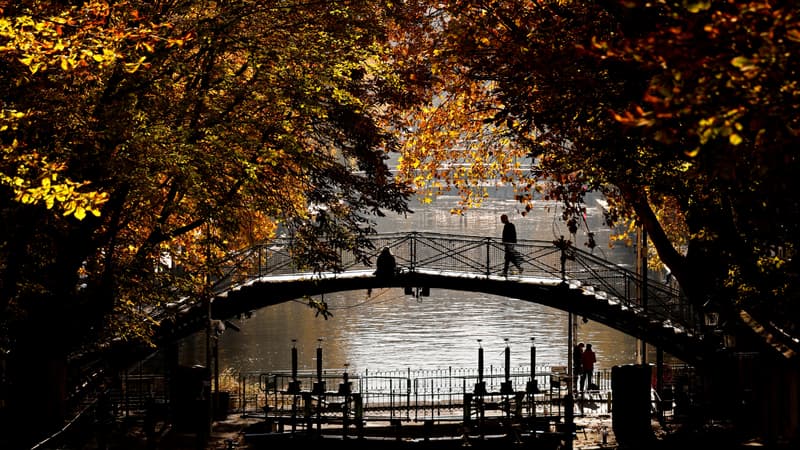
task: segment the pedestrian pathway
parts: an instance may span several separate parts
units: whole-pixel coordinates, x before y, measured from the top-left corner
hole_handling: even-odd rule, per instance
[[[263,424],[263,419],[250,417],[244,418],[232,415],[225,420],[214,422],[210,436],[206,443],[201,445],[194,433],[176,431],[166,426],[149,445],[142,429],[136,426],[132,426],[126,430],[122,430],[114,436],[108,450],[223,450],[252,450],[264,447],[248,441],[248,436],[254,429],[259,430]],[[590,418],[576,418],[575,422],[577,430],[573,444],[574,450],[616,449],[610,416],[594,416]],[[426,447],[424,438],[404,439],[400,444],[391,434],[382,439],[369,438],[369,447],[378,450],[382,447],[389,449],[404,448]],[[460,440],[456,436],[448,442],[456,443],[458,447],[481,447],[480,436],[471,436],[469,440]],[[341,435],[331,429],[326,439],[326,448],[335,448],[337,441],[343,442]],[[486,436],[486,442],[492,442],[492,448],[496,448],[498,442],[510,442],[498,436]],[[441,439],[432,439],[427,447],[448,448],[447,444]],[[353,436],[347,442],[350,448],[356,448],[357,438]],[[273,440],[270,444],[271,450],[280,450]],[[283,440],[293,446],[291,440]],[[422,428],[422,423],[416,427]]]
[[[589,417],[575,417],[576,431],[574,435],[573,450],[588,450],[613,449],[617,448],[612,427],[611,417],[607,415],[597,415]],[[213,432],[207,448],[210,450],[223,449],[232,442],[235,448],[242,449],[254,449],[262,447],[248,442],[248,435],[264,421],[256,418],[248,418],[232,417],[227,420],[215,423]],[[391,433],[378,440],[372,439],[369,444],[373,448],[378,448],[379,441],[385,443],[387,448],[397,448],[396,441]],[[467,439],[462,439],[458,446],[465,447],[479,447],[480,436],[472,436],[467,444]],[[341,429],[330,428],[327,443],[337,440],[342,440]],[[424,446],[425,438],[408,438],[404,440],[409,448],[414,448],[414,443],[421,443],[420,447]],[[440,448],[448,447],[439,439]],[[424,424],[412,425],[422,429]],[[348,439],[356,440],[356,436],[352,436]],[[452,436],[456,441],[459,436]],[[436,438],[430,441],[435,442]],[[273,445],[269,447],[275,449]]]
[[[248,434],[263,426],[264,420],[260,418],[231,415],[227,419],[214,422],[209,439],[199,447],[195,434],[175,431],[165,426],[158,435],[156,440],[149,445],[141,428],[133,424],[125,429],[120,429],[111,439],[107,450],[251,450],[266,448],[248,442]],[[748,450],[755,447],[766,450],[786,450],[791,447],[778,445],[770,447],[757,442],[741,442],[733,439],[734,432],[720,428],[683,431],[679,429],[663,429],[655,420],[652,424],[652,438],[645,447],[649,450],[674,450],[684,448],[712,448],[716,450]],[[572,450],[639,449],[643,447],[625,446],[616,441],[611,415],[595,415],[588,417],[575,417],[576,432],[574,436]],[[432,439],[428,441],[421,440],[399,442],[390,436],[382,440],[367,440],[367,450],[444,450],[448,448],[501,450],[505,444],[510,448],[520,448],[512,438],[500,439],[482,441],[473,438],[469,441],[449,440],[450,444]],[[353,436],[346,440],[332,435],[325,442],[326,450],[357,450],[359,441]],[[269,445],[270,450],[293,450],[313,439],[300,437],[295,440],[284,440],[285,446]],[[530,448],[550,448],[547,444]],[[568,448],[558,442],[556,448]],[[97,446],[84,447],[94,450]]]

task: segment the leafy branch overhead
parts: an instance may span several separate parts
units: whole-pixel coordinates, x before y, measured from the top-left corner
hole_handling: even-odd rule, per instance
[[[385,62],[392,49],[390,42],[406,12],[380,2],[328,3],[291,1],[269,2],[85,2],[74,6],[30,0],[0,7],[0,56],[6,69],[1,73],[0,182],[2,225],[0,301],[4,333],[0,345],[7,352],[47,345],[35,338],[35,329],[63,335],[58,345],[41,351],[64,355],[116,339],[149,342],[168,304],[180,300],[200,301],[223,266],[227,254],[282,233],[294,236],[293,254],[300,265],[315,270],[336,269],[341,248],[355,250],[367,257],[363,236],[374,231],[374,218],[387,213],[407,213],[411,187],[392,178],[386,161],[398,145],[393,127],[397,112],[385,105],[414,102],[399,71]]]
[[[514,185],[519,202],[558,201],[568,226],[576,227],[587,191],[606,194],[608,224],[642,225],[660,259],[699,308],[710,308],[733,320],[747,316],[774,335],[797,335],[798,276],[796,252],[798,202],[792,188],[799,161],[791,150],[797,143],[797,7],[769,2],[522,1],[301,2],[296,0],[219,2],[44,2],[25,0],[0,6],[0,93],[0,211],[2,218],[0,301],[4,351],[21,342],[37,350],[36,329],[67,336],[47,352],[65,354],[112,339],[148,340],[162,317],[154,313],[177,300],[201,301],[229,253],[280,234],[293,236],[295,263],[312,270],[338,269],[340,249],[354,250],[366,258],[364,235],[374,231],[375,218],[386,213],[408,214],[412,191],[426,201],[452,189],[464,195],[459,213],[482,204],[487,179]],[[398,152],[398,179],[389,171],[392,152]]]
[[[549,199],[562,202],[567,224],[581,215],[584,194],[595,189],[606,194],[608,222],[643,226],[659,261],[668,267],[700,311],[721,313],[731,327],[744,326],[756,340],[790,356],[797,353],[798,282],[797,247],[799,204],[793,188],[799,162],[792,149],[798,145],[798,68],[798,8],[791,3],[762,1],[745,2],[543,1],[514,0],[485,2],[436,2],[426,15],[438,30],[415,42],[418,52],[410,60],[427,69],[421,78],[431,90],[430,102],[414,110],[405,128],[409,134],[400,168],[405,178],[430,194],[453,188],[462,192],[465,209],[480,204],[482,181],[499,180],[516,184],[521,202]]]

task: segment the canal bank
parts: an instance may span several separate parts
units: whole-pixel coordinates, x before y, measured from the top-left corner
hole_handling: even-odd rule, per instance
[[[459,424],[440,424],[430,427],[424,423],[404,424],[401,431],[390,425],[376,424],[366,427],[362,437],[357,437],[352,429],[347,437],[343,436],[341,427],[326,427],[321,433],[287,432],[280,433],[269,430],[262,419],[233,416],[224,420],[214,422],[209,438],[202,444],[196,433],[180,431],[167,425],[159,426],[159,431],[149,438],[142,426],[132,423],[124,429],[120,428],[112,437],[108,450],[147,450],[151,449],[174,450],[202,449],[206,450],[239,449],[257,450],[268,448],[272,450],[295,449],[299,446],[336,450],[341,449],[411,450],[461,448],[517,448],[521,447],[548,449],[563,448],[566,434],[554,430],[534,436],[515,426],[505,429],[499,424],[485,429],[483,435],[474,430],[466,430]],[[610,417],[577,418],[575,422],[577,430],[574,434],[573,449],[577,450],[610,449],[617,448]]]
[[[470,435],[468,439],[463,439],[463,435],[451,436],[447,439],[424,438],[424,423],[416,425],[416,430],[407,429],[409,437],[398,440],[394,430],[389,430],[380,438],[341,437],[340,431],[328,430],[324,436],[300,434],[293,436],[286,433],[282,436],[275,435],[265,439],[258,438],[264,431],[264,419],[233,416],[213,423],[211,434],[204,444],[199,443],[196,434],[179,431],[165,425],[149,444],[142,426],[134,422],[116,431],[109,442],[107,450],[190,450],[194,449],[211,450],[235,449],[246,450],[295,450],[300,446],[334,450],[342,449],[353,450],[365,449],[384,450],[416,450],[460,448],[480,449],[527,448],[534,449],[565,448],[565,442],[554,435],[534,439],[499,433],[488,435],[483,439],[478,435]],[[702,448],[718,450],[747,450],[757,448],[768,450],[785,450],[791,448],[788,444],[777,443],[767,446],[756,441],[739,438],[734,431],[720,425],[708,425],[691,429],[679,426],[662,427],[657,421],[652,421],[652,433],[646,442],[636,445],[616,442],[611,416],[596,416],[588,418],[575,418],[576,428],[572,449],[577,450],[626,449],[671,450],[683,450],[687,448]],[[93,449],[99,447],[89,444],[85,449]],[[378,432],[380,427],[367,433]]]

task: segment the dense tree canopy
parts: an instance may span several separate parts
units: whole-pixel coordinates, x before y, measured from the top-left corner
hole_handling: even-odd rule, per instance
[[[402,84],[409,77],[386,64],[393,50],[387,42],[403,19],[403,11],[383,2],[221,1],[190,0],[109,2],[101,1],[54,2],[25,0],[0,3],[0,107],[0,228],[0,349],[23,376],[10,378],[19,387],[48,360],[58,360],[116,339],[148,341],[156,321],[150,314],[171,300],[202,298],[217,257],[279,233],[294,235],[298,262],[314,269],[336,269],[338,249],[366,250],[362,236],[371,232],[374,217],[387,211],[406,213],[409,187],[393,179],[385,162],[398,143],[387,124],[394,122],[386,103],[414,101]]]
[[[411,136],[401,166],[406,176],[431,193],[452,186],[465,192],[466,207],[475,203],[475,177],[507,177],[518,184],[521,201],[530,201],[532,190],[563,201],[568,221],[581,212],[584,192],[601,189],[609,198],[608,222],[631,220],[643,226],[661,261],[669,267],[691,300],[703,310],[721,313],[727,325],[744,324],[785,356],[796,356],[798,304],[797,238],[800,209],[793,182],[800,164],[794,148],[798,145],[798,53],[800,42],[799,10],[793,2],[771,1],[562,1],[489,0],[438,2],[439,35],[427,42],[431,82],[438,95],[411,118],[416,133]],[[462,145],[458,155],[472,161],[456,172],[447,164],[453,155],[436,146],[440,141]],[[535,170],[524,172],[517,159],[529,153],[536,159]]]
[[[584,0],[230,1],[182,0],[107,2],[24,0],[0,3],[0,351],[17,367],[70,355],[115,339],[148,340],[156,323],[150,312],[177,298],[201,299],[220,255],[282,232],[295,237],[297,262],[316,269],[336,267],[337,249],[364,250],[363,235],[372,231],[372,217],[388,212],[406,213],[412,187],[431,196],[454,186],[464,194],[466,208],[481,205],[483,179],[498,179],[517,186],[521,203],[546,198],[561,200],[568,224],[574,225],[586,192],[597,189],[608,195],[608,223],[627,221],[643,225],[658,255],[697,306],[722,313],[728,322],[748,325],[761,339],[789,357],[797,353],[798,280],[797,245],[799,207],[792,183],[800,168],[794,147],[798,144],[800,9],[785,1]],[[400,182],[390,176],[386,153],[402,148]]]

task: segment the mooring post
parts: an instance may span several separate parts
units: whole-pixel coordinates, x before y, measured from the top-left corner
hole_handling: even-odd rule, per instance
[[[538,391],[538,384],[536,378],[536,348],[534,344],[535,338],[531,336],[530,359],[530,378],[526,390],[529,396],[529,413],[532,417],[536,417],[536,403],[535,405],[536,398],[535,396]]]
[[[510,382],[510,348],[508,343],[509,339],[505,338],[506,345],[505,350],[505,380],[506,382]]]
[[[356,430],[358,438],[360,439],[364,437],[364,431],[363,408],[363,403],[362,398],[360,393],[353,393],[353,399],[354,417]]]
[[[296,346],[296,339],[292,339],[291,359],[292,369],[292,381],[297,381],[298,361],[298,354]]]
[[[292,339],[292,347],[291,351],[292,363],[292,380],[290,383],[288,392],[292,394],[292,405],[291,420],[292,432],[295,433],[297,425],[297,410],[298,396],[300,393],[300,387],[298,379],[297,381],[298,359],[298,354],[296,346],[296,339]]]
[[[565,410],[564,425],[565,441],[565,450],[573,450],[573,441],[576,428],[574,420],[574,410],[573,397],[569,392],[564,398]]]
[[[348,418],[349,414],[349,405],[351,389],[351,384],[347,370],[348,363],[345,363],[345,370],[342,376],[343,380],[342,384],[339,387],[339,394],[344,396],[344,400],[342,408],[343,418],[342,427],[343,439],[347,439],[348,433],[349,422]]]
[[[476,404],[479,416],[478,425],[482,439],[484,435],[484,424],[485,414],[483,400],[483,396],[487,393],[485,382],[483,378],[484,370],[484,352],[481,343],[482,339],[478,339],[479,348],[478,351],[478,382],[475,387]]]
[[[505,368],[504,372],[505,376],[505,381],[501,383],[501,392],[504,396],[504,400],[506,404],[506,417],[510,419],[511,413],[511,395],[514,395],[514,391],[510,376],[510,352],[509,339],[505,338],[506,345],[505,350]]]
[[[317,379],[318,383],[322,383],[323,379],[322,378],[322,350],[321,345],[316,349],[317,363]],[[321,342],[321,339],[318,340]]]
[[[481,339],[478,339],[479,348],[478,351],[478,381],[479,383],[483,382],[484,359],[484,352],[482,347],[480,343],[481,343]]]
[[[323,365],[322,354],[322,348],[321,346],[322,338],[318,338],[319,343],[316,351],[317,359],[317,382],[315,385],[313,390],[318,396],[316,408],[317,412],[317,430],[321,435],[321,426],[322,416],[321,416],[324,399],[325,389],[325,384],[323,380],[323,373],[322,369]]]

